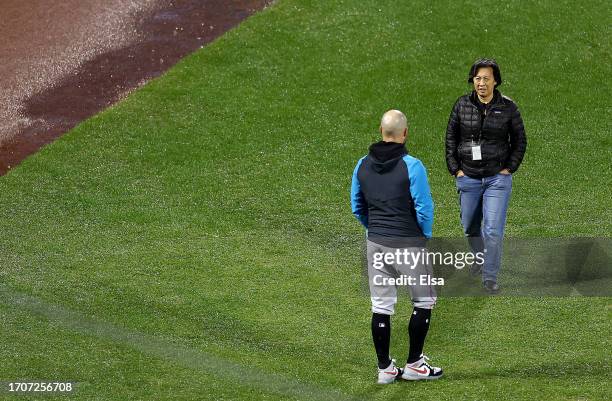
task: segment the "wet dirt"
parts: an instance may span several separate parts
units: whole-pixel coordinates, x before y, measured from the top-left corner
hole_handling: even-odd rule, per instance
[[[270,4],[270,0],[112,0],[102,2],[91,0],[65,0],[61,2],[43,2],[35,0],[2,0],[0,15],[0,141],[0,175],[5,174],[25,158],[63,134],[85,119],[108,107],[148,81],[160,75],[183,57],[210,42],[248,17]]]

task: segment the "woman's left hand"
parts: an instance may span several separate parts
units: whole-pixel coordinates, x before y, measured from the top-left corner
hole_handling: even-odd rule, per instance
[[[500,174],[507,175],[511,175],[510,171],[506,168],[505,168],[501,170],[500,173]]]

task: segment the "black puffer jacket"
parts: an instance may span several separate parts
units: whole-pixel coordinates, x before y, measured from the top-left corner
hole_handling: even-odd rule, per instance
[[[462,96],[456,101],[449,119],[446,135],[446,159],[449,172],[454,175],[460,170],[470,177],[480,178],[494,175],[506,167],[512,174],[518,169],[526,150],[527,142],[523,122],[517,106],[512,100],[495,89],[493,98],[483,120],[483,116],[477,105],[477,96],[475,92]],[[472,160],[472,142],[481,145],[482,160]]]

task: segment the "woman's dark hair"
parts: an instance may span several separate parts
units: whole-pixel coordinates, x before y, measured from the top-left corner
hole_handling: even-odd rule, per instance
[[[476,60],[470,69],[468,79],[468,83],[473,83],[473,79],[476,75],[479,69],[482,68],[491,67],[493,71],[495,81],[497,82],[495,88],[502,84],[502,79],[500,69],[495,59],[482,58],[477,60]]]

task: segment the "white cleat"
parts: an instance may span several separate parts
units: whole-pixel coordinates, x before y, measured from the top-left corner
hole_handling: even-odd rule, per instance
[[[422,354],[420,359],[413,363],[406,365],[401,377],[402,379],[411,381],[422,380],[434,380],[442,377],[443,373],[442,369],[438,367],[432,367],[426,362],[430,359],[428,357]]]
[[[393,359],[388,367],[384,369],[378,369],[378,379],[377,384],[390,384],[394,382],[402,373],[401,369],[397,368],[395,364],[396,361]]]

